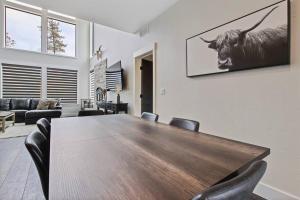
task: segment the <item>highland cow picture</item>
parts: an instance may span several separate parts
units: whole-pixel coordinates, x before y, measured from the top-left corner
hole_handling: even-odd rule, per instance
[[[241,17],[187,39],[186,42],[186,62],[187,76],[189,77],[228,72],[264,67],[268,67],[282,65],[286,65],[290,63],[290,38],[289,7],[289,0],[284,0]]]

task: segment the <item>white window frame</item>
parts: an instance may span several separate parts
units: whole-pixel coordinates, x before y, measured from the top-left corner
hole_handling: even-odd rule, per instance
[[[62,57],[73,58],[77,58],[78,52],[78,24],[76,18],[70,17],[70,18],[65,15],[57,13],[49,13],[47,9],[36,9],[32,7],[29,7],[14,3],[3,0],[0,0],[0,8],[2,12],[0,12],[1,13],[0,20],[0,32],[1,37],[0,41],[1,45],[1,48],[10,49],[14,50],[15,51],[22,51],[35,53],[40,54],[44,54],[52,56]],[[41,27],[42,25],[41,36],[41,52],[26,50],[12,48],[6,47],[5,41],[6,23],[5,11],[6,7],[18,10],[24,12],[32,14],[41,16],[42,20]],[[48,53],[47,46],[48,40],[47,35],[48,37],[48,18],[54,19],[62,22],[71,24],[75,25],[75,56],[60,55]]]
[[[48,53],[48,20],[51,19],[64,23],[70,24],[75,26],[75,55],[74,57],[77,57],[77,26],[75,21],[70,21],[62,20],[61,18],[55,17],[56,16],[52,14],[48,14],[46,20],[47,25],[46,29],[47,27],[46,43],[46,53],[50,55],[56,55],[58,54],[56,54]],[[74,56],[66,56],[68,57],[72,57]],[[59,56],[65,56],[63,55],[58,55]]]
[[[32,11],[32,9],[26,10],[21,9],[14,7],[16,6],[4,5],[4,28],[3,43],[3,47],[7,49],[11,49],[23,51],[28,51],[38,53],[42,53],[43,51],[43,21],[43,17],[42,13]],[[41,52],[37,51],[23,49],[19,49],[11,47],[6,47],[6,21],[7,17],[6,14],[6,10],[7,8],[10,9],[17,11],[22,12],[33,15],[38,16],[41,18],[41,42],[40,46],[41,48]]]
[[[89,36],[90,44],[90,58],[94,58],[93,57],[95,53],[95,46],[94,42],[95,34],[95,23],[91,22],[90,22],[89,26],[90,30],[90,38]]]

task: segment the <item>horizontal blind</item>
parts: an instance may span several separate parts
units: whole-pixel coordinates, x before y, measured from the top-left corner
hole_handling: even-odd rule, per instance
[[[77,70],[71,70],[52,68],[47,68],[47,98],[57,98],[61,99],[61,103],[72,103],[76,104],[77,102]]]
[[[20,65],[2,64],[2,97],[5,98],[40,98],[41,96],[42,79],[41,76],[41,67],[25,66]]]
[[[90,93],[89,97],[92,101],[93,103],[95,99],[95,74],[94,70],[90,72],[89,77],[89,87],[90,91],[89,95]]]

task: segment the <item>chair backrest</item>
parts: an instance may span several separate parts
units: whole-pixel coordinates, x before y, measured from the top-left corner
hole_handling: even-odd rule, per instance
[[[159,115],[152,113],[147,112],[143,112],[141,116],[141,118],[149,121],[157,122],[158,121]]]
[[[199,126],[200,126],[199,122],[191,120],[179,118],[172,118],[172,119],[169,124],[169,125],[184,129],[196,132],[200,131],[199,130]]]
[[[101,110],[82,110],[80,111],[79,111],[78,115],[79,117],[84,116],[91,116],[102,115],[106,114]]]
[[[37,131],[35,131],[28,135],[25,140],[25,145],[31,156],[35,164],[38,171],[41,183],[45,198],[48,199],[48,195],[49,177],[49,155],[48,142],[45,136],[41,133]]]
[[[43,119],[39,119],[36,124],[37,124],[37,126],[41,133],[47,138],[48,142],[50,142],[50,141],[51,125],[49,121],[45,118],[41,118]]]
[[[193,200],[204,200],[208,199],[219,200],[247,200],[252,194],[256,186],[263,176],[265,172],[267,167],[267,163],[266,162],[261,160],[262,161],[257,161],[252,164],[248,169],[236,177],[228,181],[214,186],[204,192],[193,198]]]

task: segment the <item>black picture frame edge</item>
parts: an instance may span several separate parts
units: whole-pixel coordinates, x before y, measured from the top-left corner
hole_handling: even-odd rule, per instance
[[[218,26],[205,31],[190,37],[186,39],[186,77],[191,78],[199,77],[204,76],[208,76],[220,74],[225,74],[235,72],[252,70],[264,68],[279,67],[280,67],[292,64],[291,63],[291,0],[282,0],[278,2],[277,2],[265,7],[247,14],[245,15],[230,21]],[[288,6],[287,10],[288,30],[288,51],[289,59],[287,64],[285,65],[269,65],[261,67],[262,66],[250,68],[237,70],[233,71],[223,71],[203,74],[195,75],[189,75],[188,72],[188,53],[187,46],[188,40],[201,35],[208,32],[216,29],[236,21],[244,18],[251,15],[271,7],[286,1],[287,1],[287,6]]]

